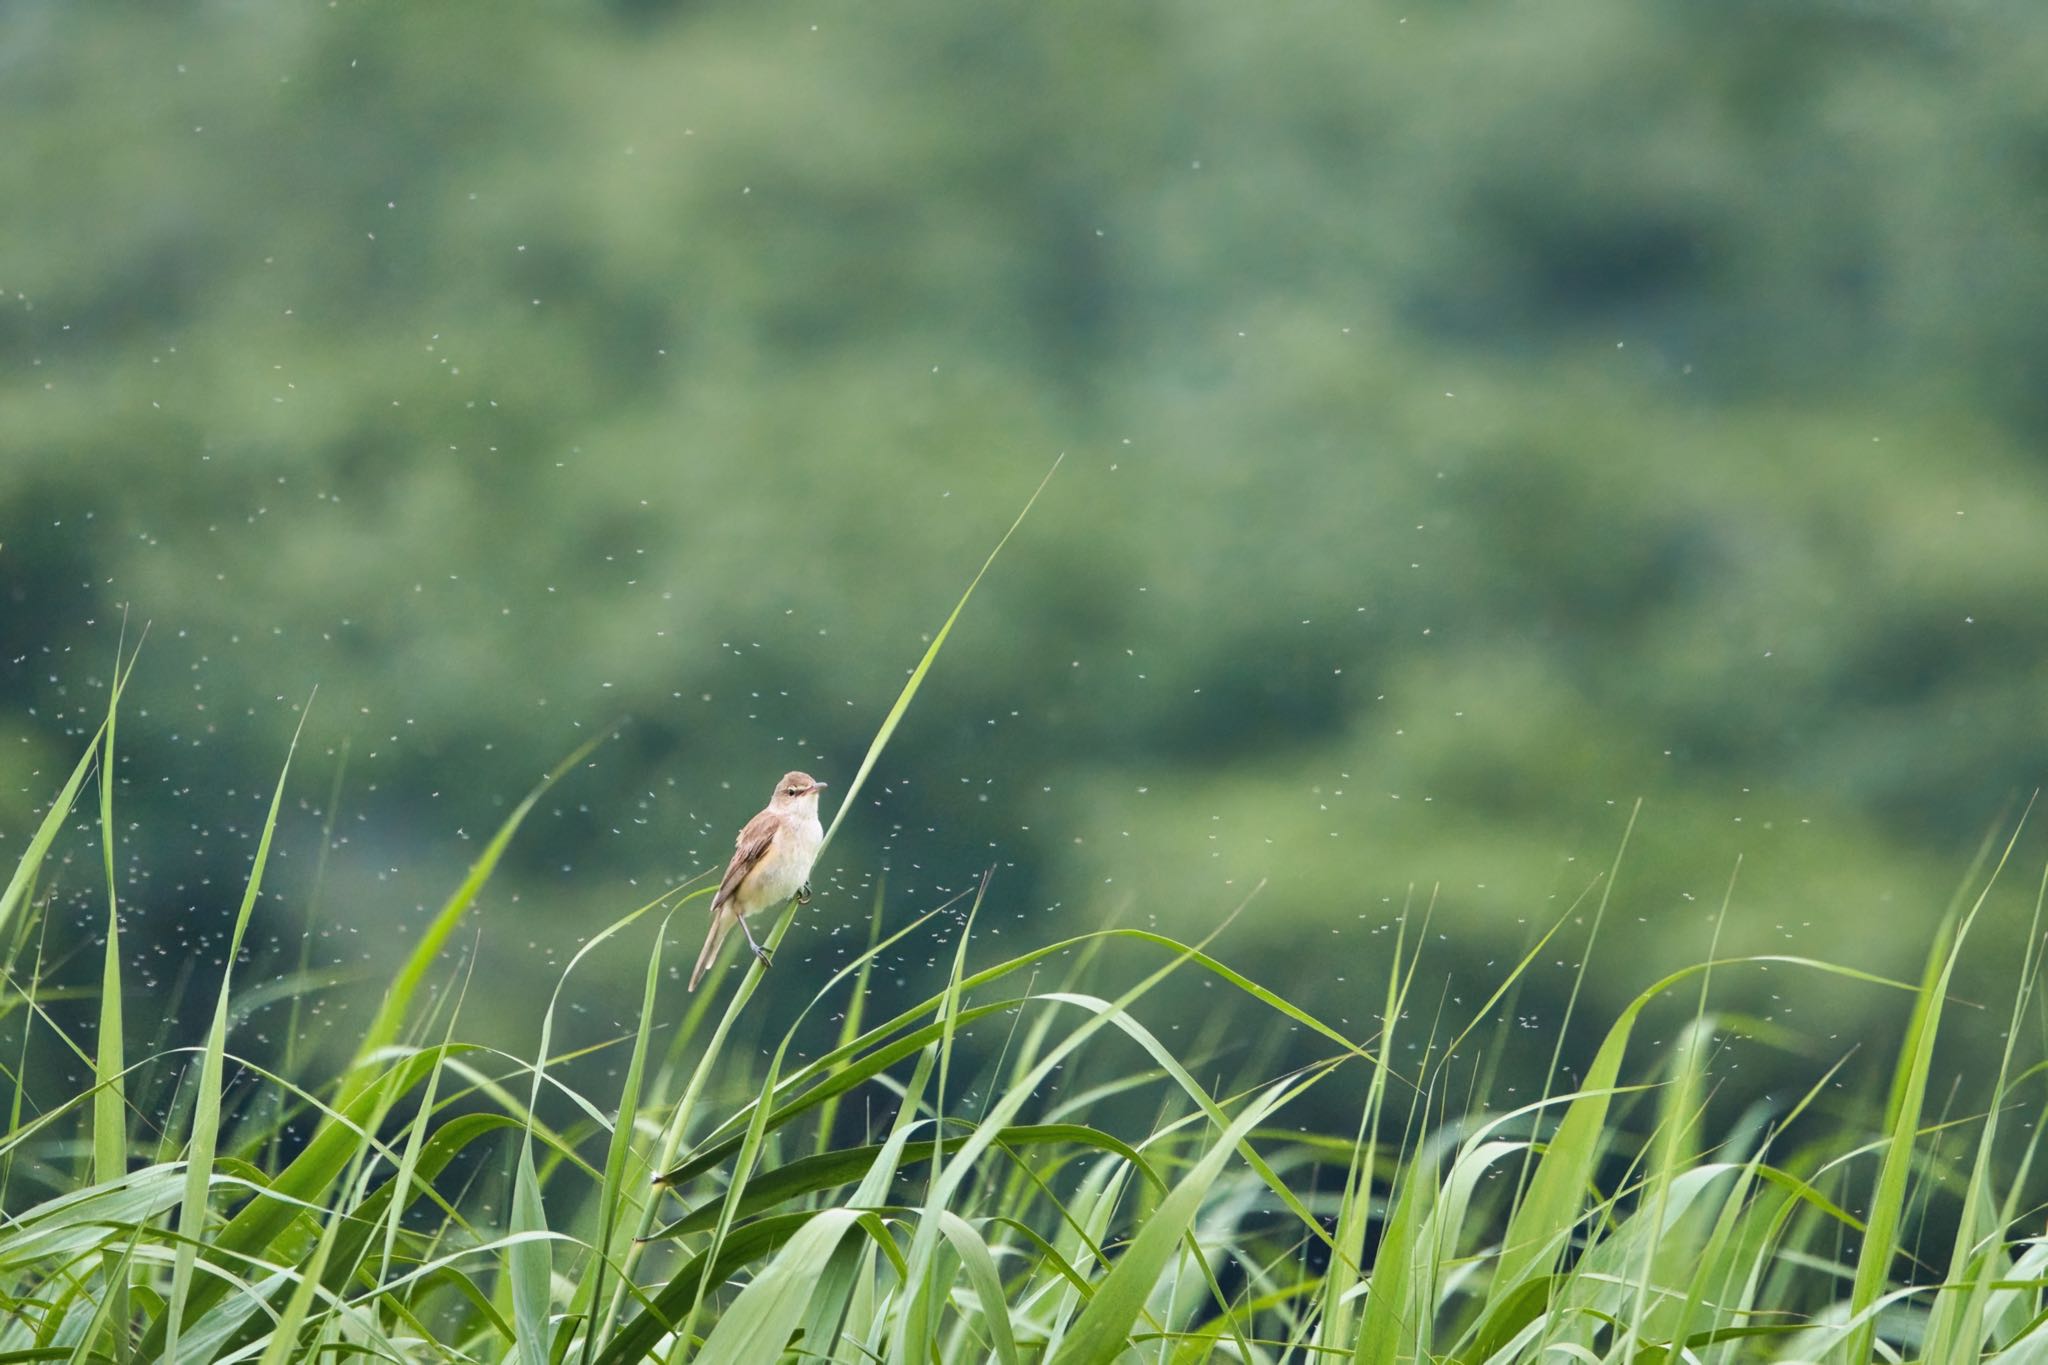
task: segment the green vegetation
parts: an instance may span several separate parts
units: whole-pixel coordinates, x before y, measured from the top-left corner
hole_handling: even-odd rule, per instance
[[[0,853],[0,1361],[909,1361],[1692,1365],[2048,1360],[2039,823],[2048,679],[2048,7],[2030,0],[1476,0],[1436,6],[611,0],[572,6],[161,3],[125,8],[9,0],[0,16]],[[814,903],[773,926],[779,956],[682,993],[705,887],[772,775],[795,767],[834,784]],[[984,554],[1028,494],[1037,508],[990,574]]]
[[[49,1033],[93,1068],[92,1084],[54,1103],[13,1066],[11,1123],[0,1149],[0,1360],[316,1360],[581,1362],[1046,1361],[1659,1362],[2032,1360],[2048,1339],[2048,1251],[2027,1233],[2041,1067],[2018,1041],[2038,1028],[2041,901],[2016,974],[2006,1044],[1981,1109],[1926,1112],[1954,967],[2009,854],[1971,872],[1979,892],[1947,918],[1918,987],[1791,955],[1714,961],[1649,984],[1609,1027],[1580,1085],[1503,1105],[1498,1060],[1512,1025],[1503,1003],[1577,906],[1472,1010],[1415,998],[1429,917],[1405,913],[1388,951],[1377,1025],[1360,1035],[1332,1025],[1189,943],[1139,929],[1102,929],[969,969],[982,895],[873,928],[868,948],[821,983],[739,957],[745,975],[707,1035],[716,990],[700,993],[664,1043],[663,946],[711,888],[664,892],[590,936],[559,978],[530,1059],[463,1040],[477,957],[443,952],[535,804],[603,740],[587,743],[514,810],[417,944],[338,1074],[279,1074],[232,1046],[230,1021],[248,972],[227,971],[197,1055],[126,1055],[111,783],[98,783],[110,909],[97,1037],[75,1039],[48,1013],[37,881],[92,772],[112,773],[125,662],[104,722],[42,820],[0,901],[14,953],[0,1016],[19,1028],[19,1057]],[[1840,1064],[1822,1070],[1805,1094],[1711,1122],[1725,1039],[1774,1029],[1715,1007],[1709,979],[1756,971],[1850,979],[1909,1001],[1909,1018],[1879,1128],[1820,1103]],[[568,1054],[550,1042],[586,959],[647,953],[632,1033]],[[898,1009],[873,974],[884,951],[945,923],[958,933],[944,990]],[[734,1034],[762,987],[813,994],[775,1046],[750,1056]],[[289,761],[263,819],[227,962],[234,965],[269,862]],[[906,684],[852,785],[858,792],[968,601],[964,596]],[[1159,986],[1192,977],[1213,994],[1201,1028],[1161,1027]],[[1309,1097],[1336,1093],[1353,1122],[1331,1133],[1301,1123]],[[833,1045],[807,1061],[794,1051],[810,1014],[835,1020]],[[1642,1021],[1677,998],[1673,1029],[1645,1049]],[[615,1085],[590,1084],[592,1057],[622,1055]],[[1233,1056],[1226,1035],[1249,1028],[1273,1042]]]

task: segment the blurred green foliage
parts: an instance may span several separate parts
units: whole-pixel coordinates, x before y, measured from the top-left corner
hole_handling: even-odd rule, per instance
[[[1380,932],[1411,896],[1468,969],[1513,957],[1609,864],[1637,797],[1646,801],[1590,989],[1612,1002],[1707,948],[1734,859],[1747,859],[1722,946],[1787,948],[1907,971],[1981,833],[2041,776],[2048,663],[2048,17],[2033,3],[1246,5],[75,5],[19,0],[0,11],[0,733],[5,854],[101,709],[117,631],[152,627],[122,732],[137,944],[205,943],[247,861],[246,832],[304,697],[319,686],[284,906],[380,961],[533,777],[595,728],[628,717],[620,739],[539,818],[500,899],[495,967],[526,986],[634,890],[710,866],[785,766],[842,776],[973,566],[1057,454],[1067,462],[927,687],[810,912],[819,952],[858,938],[879,873],[908,914],[997,866],[998,932],[1039,936],[1111,917],[1205,926],[1265,882],[1224,952],[1266,976],[1378,982]],[[331,886],[311,905],[312,837],[345,750]],[[91,911],[90,851],[60,892]]]

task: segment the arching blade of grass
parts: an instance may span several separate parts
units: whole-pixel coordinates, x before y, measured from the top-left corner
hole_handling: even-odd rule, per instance
[[[1402,1355],[1413,1356],[1420,1325],[1417,1320],[1414,1257],[1421,1231],[1433,1214],[1436,1192],[1435,1159],[1429,1146],[1421,1142],[1393,1184],[1379,1248],[1371,1269],[1368,1295],[1350,1357],[1356,1365],[1390,1365]],[[1401,978],[1406,916],[1390,964],[1386,1011],[1374,1067],[1374,1094],[1383,1106],[1384,1080],[1398,1022],[1402,1017],[1409,986]],[[1334,1304],[1338,1314],[1325,1344],[1342,1349],[1349,1302]],[[1358,1175],[1369,1200],[1370,1167]],[[1501,993],[1497,993],[1478,1013],[1489,1012]],[[1343,1280],[1343,1270],[1333,1266],[1332,1277]],[[1412,960],[1409,969],[1411,979],[1418,963]],[[1362,1254],[1363,1227],[1357,1230]]]
[[[865,1058],[809,1091],[791,1104],[770,1111],[765,1128],[772,1131],[803,1111],[872,1077],[935,1039],[944,1027],[937,1022]],[[653,1184],[669,1188],[718,1165],[741,1148],[758,1106],[749,1102],[718,1128],[718,1132],[737,1126],[740,1131],[720,1140],[701,1143],[686,1162],[656,1174]],[[843,979],[928,920],[936,911],[928,912],[867,951],[860,959],[837,972],[813,1000],[805,1012]],[[802,1074],[815,1074],[819,1066],[813,1062]],[[1005,1006],[988,1006],[988,1012],[1018,1004],[1013,1000]],[[830,1057],[844,1060],[837,1050]],[[771,1083],[769,1090],[786,1087]],[[640,1239],[647,1237],[643,1226]]]
[[[689,1260],[599,1352],[595,1365],[641,1365],[661,1340],[677,1328],[704,1280],[721,1281],[738,1269],[772,1253],[817,1215],[813,1212],[766,1216],[734,1228],[714,1262],[701,1255]]]
[[[516,1336],[515,1358],[527,1365],[548,1365],[549,1341],[546,1327],[552,1269],[551,1247],[544,1234],[548,1231],[533,1156],[533,1130],[530,1122],[524,1127],[516,1165],[510,1227],[515,1236],[523,1237],[507,1248],[508,1275],[511,1286]]]
[[[978,1320],[984,1325],[999,1365],[1021,1365],[1021,1360],[1008,1315],[1006,1295],[994,1259],[986,1242],[968,1222],[949,1210],[940,1210],[939,1215],[940,1230],[952,1246],[979,1304]]]
[[[381,1222],[383,1230],[380,1256],[373,1273],[375,1283],[389,1280],[398,1238],[412,1192],[426,1187],[420,1181],[422,1156],[427,1146],[442,1070],[438,1063],[429,1070],[417,1112],[407,1128],[407,1136],[394,1173],[382,1190],[367,1197],[352,1210],[350,1225],[343,1233],[342,1248],[334,1263],[348,1266],[367,1262],[376,1225]],[[451,1010],[439,1054],[444,1057],[453,1051],[453,1032],[460,1015],[461,995]],[[376,1209],[380,1194],[386,1196],[383,1210]],[[386,1085],[396,1085],[399,1076],[393,1072]],[[446,1125],[439,1131],[444,1134],[454,1125]]]
[[[229,1265],[258,1259],[343,1174],[366,1137],[366,1128],[384,1099],[379,1087],[388,1084],[394,1095],[402,1096],[426,1079],[455,1049],[431,1048],[400,1057],[386,1073],[379,1073],[344,1106],[322,1109],[323,1118],[306,1147],[257,1197],[249,1200],[209,1242],[217,1262]],[[520,1121],[502,1114],[480,1114],[450,1121],[429,1140],[420,1157],[420,1180],[430,1179],[439,1166],[429,1166],[441,1138],[473,1119],[489,1127],[517,1126]],[[187,1314],[204,1312],[229,1291],[225,1281],[211,1276],[192,1285]],[[159,1314],[145,1342],[144,1351],[161,1354],[165,1343],[166,1318]],[[377,1214],[369,1213],[349,1230],[368,1238],[377,1222]]]
[[[1732,1325],[1741,1317],[1746,1305],[1733,1288],[1754,1263],[1744,1257],[1745,1249],[1755,1249],[1760,1257],[1768,1255],[1769,1220],[1759,1216],[1750,1196],[1765,1166],[1774,1136],[1767,1134],[1751,1157],[1737,1169],[1713,1226],[1686,1282],[1686,1296],[1675,1317],[1672,1340],[1689,1341],[1701,1319]],[[1833,1081],[1847,1059],[1834,1063],[1791,1109],[1778,1127],[1797,1119]],[[1799,1195],[1823,1199],[1810,1185],[1787,1176]],[[1656,1359],[1656,1346],[1644,1350],[1647,1361]],[[1849,1216],[1836,1210],[1844,1220]]]
[[[859,1180],[865,1182],[877,1167],[888,1171],[956,1153],[967,1141],[966,1134],[947,1137],[942,1152],[934,1140],[909,1141],[893,1149],[887,1143],[840,1149],[795,1161],[750,1180],[736,1216],[749,1217],[806,1194],[835,1189]],[[1076,1148],[1110,1154],[1129,1162],[1147,1182],[1164,1193],[1165,1183],[1137,1149],[1107,1133],[1081,1124],[1058,1123],[1038,1125],[1015,1125],[1000,1130],[993,1146],[1013,1156],[1035,1147],[1046,1147],[1070,1156]],[[696,1207],[680,1219],[650,1234],[649,1240],[677,1237],[710,1230],[715,1224],[719,1205],[716,1201]],[[863,1207],[881,1202],[879,1192],[867,1199],[855,1198],[854,1203]]]
[[[96,1036],[93,1146],[95,1183],[106,1184],[126,1174],[126,1133],[123,1032],[118,881],[115,868],[115,828],[113,814],[113,783],[117,713],[125,676],[118,662],[102,733],[103,743],[99,768],[99,807],[101,842],[108,903],[98,1031]]]
[[[885,1044],[883,1040],[927,1016],[935,1016],[946,1001],[942,991],[897,1014],[784,1078],[775,1088],[786,1093],[812,1082],[811,1088],[777,1108],[769,1119],[771,1131],[834,1094],[842,1093],[944,1033],[944,1023],[934,1022]],[[1177,965],[1192,965],[1210,973],[1289,1019],[1369,1063],[1375,1055],[1320,1019],[1215,960],[1198,947],[1146,930],[1118,928],[1093,931],[1037,948],[970,975],[960,983],[962,995],[1102,938],[1128,940],[1172,951]],[[678,1184],[719,1164],[738,1147],[738,1130],[751,1119],[751,1104],[725,1120],[702,1139],[687,1161],[665,1169],[659,1178],[663,1184]],[[961,1009],[961,1025],[1020,1006],[1029,996]]]
[[[875,1290],[870,1275],[879,1264],[879,1254],[885,1251],[900,1280],[908,1270],[892,1240],[863,1245],[842,1238],[836,1257],[826,1267],[803,1323],[805,1349],[822,1354],[836,1352],[857,1297],[864,1301],[860,1324],[863,1330],[873,1327]],[[868,1166],[854,1195],[844,1208],[879,1209],[904,1159],[911,1135],[920,1124],[919,1114],[938,1058],[935,1045],[920,1053],[878,1158]]]
[[[814,996],[785,1033],[767,1067],[759,1097],[751,1109],[749,1123],[736,1154],[733,1171],[704,1257],[715,1261],[735,1219],[764,1140],[771,1111],[768,1103],[791,1045],[812,1008],[834,991],[839,984],[866,965],[883,944],[836,972]],[[678,1335],[687,1339],[700,1311],[708,1282],[701,1282]],[[908,926],[883,943],[892,943],[915,926]]]
[[[334,1254],[345,1222],[354,1218],[361,1208],[346,1208],[351,1199],[345,1193],[343,1201],[321,1219],[320,1232],[311,1256],[307,1259],[266,1342],[258,1365],[290,1365],[298,1359],[319,1358],[318,1335],[309,1356],[300,1355],[300,1335]],[[360,1144],[341,1183],[344,1192],[350,1190],[366,1167],[378,1158],[377,1144],[367,1140]],[[389,1077],[379,1092],[380,1106],[366,1126],[366,1134],[376,1134],[397,1098]],[[437,1067],[430,1077],[427,1104],[431,1104],[432,1089],[440,1074]],[[399,1179],[410,1179],[410,1172],[401,1170]],[[450,1022],[451,1035],[455,1016],[452,1011]]]
[[[840,1253],[842,1240],[858,1228],[877,1244],[894,1249],[889,1234],[875,1213],[849,1208],[820,1210],[793,1235],[726,1310],[694,1359],[698,1365],[750,1365],[779,1358],[785,1343],[807,1314],[820,1282]]]
[[[1223,1166],[1251,1130],[1282,1105],[1329,1073],[1329,1065],[1298,1081],[1277,1083],[1249,1104],[1154,1212],[1096,1290],[1050,1360],[1050,1365],[1101,1365],[1123,1354],[1131,1331],[1168,1262],[1175,1253]]]
[[[986,1121],[934,1177],[925,1204],[929,1212],[949,1205],[1000,1127],[1011,1122],[1026,1100],[1064,1060],[1184,964],[1228,925],[1227,918],[1196,947],[1187,949],[1089,1017],[1040,1058],[1031,1070],[989,1109]],[[938,1234],[935,1218],[928,1216],[918,1224],[908,1256],[909,1278],[895,1325],[892,1357],[900,1357],[914,1346],[903,1328],[905,1318],[915,1318],[915,1307],[934,1256]],[[922,1338],[916,1339],[915,1349],[922,1351]]]
[[[221,1114],[221,1078],[233,971],[260,889],[274,834],[281,801],[307,712],[303,710],[270,802],[247,884],[232,930],[223,968],[223,976],[202,1057],[192,1130],[188,1144],[185,1186],[177,1224],[179,1237],[169,1301],[163,1319],[165,1326],[165,1360],[178,1361],[178,1345],[199,1248],[206,1231],[207,1203]]]

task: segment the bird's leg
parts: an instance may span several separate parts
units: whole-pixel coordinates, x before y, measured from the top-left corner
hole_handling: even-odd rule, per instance
[[[812,889],[807,881],[798,890],[795,895],[796,902],[800,905],[807,905],[812,900]]]
[[[772,966],[772,953],[760,945],[753,936],[744,916],[737,916],[738,922],[753,954],[765,969]]]

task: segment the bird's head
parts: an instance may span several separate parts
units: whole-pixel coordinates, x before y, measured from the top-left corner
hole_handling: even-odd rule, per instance
[[[785,809],[816,809],[819,792],[828,785],[801,771],[792,771],[784,775],[778,783],[771,802],[774,807]]]

